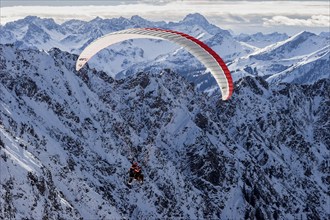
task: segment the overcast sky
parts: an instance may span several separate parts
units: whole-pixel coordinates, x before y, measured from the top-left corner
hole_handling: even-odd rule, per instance
[[[154,21],[178,21],[183,19],[187,14],[197,12],[203,15],[212,23],[224,29],[229,29],[237,33],[254,33],[260,31],[266,33],[277,31],[292,34],[305,30],[317,33],[324,31],[330,31],[330,0],[312,1],[278,1],[274,0],[270,1],[246,1],[230,0],[226,1],[212,0],[202,0],[198,1],[182,0],[163,0],[159,1],[153,0],[125,0],[101,1],[97,0],[93,1],[70,0],[54,0],[46,1],[38,0],[32,1],[0,0],[0,16],[2,25],[8,22],[23,18],[29,15],[35,15],[44,18],[52,18],[59,23],[61,23],[69,19],[91,20],[97,16],[104,18],[124,17],[129,18],[134,15],[138,15],[147,19]]]

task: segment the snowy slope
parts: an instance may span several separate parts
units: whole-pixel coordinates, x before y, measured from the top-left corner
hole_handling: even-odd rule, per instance
[[[293,36],[286,40],[266,47],[250,55],[250,57],[259,60],[268,60],[276,58],[279,59],[288,59],[292,57],[296,57],[303,56],[309,54],[326,46],[328,46],[329,41],[325,38],[309,32],[303,31],[305,32],[298,33],[297,35]]]
[[[329,108],[330,82],[327,78],[309,85],[282,84],[274,86],[259,78],[246,77],[237,82],[233,98],[226,102],[221,101],[218,93],[210,97],[196,92],[192,85],[177,74],[169,70],[149,74],[141,72],[120,80],[115,80],[104,72],[86,68],[77,73],[74,69],[77,56],[54,48],[47,52],[34,49],[21,49],[13,45],[0,45],[0,150],[1,176],[0,217],[6,219],[25,218],[38,219],[42,218],[55,219],[155,219],[172,218],[195,219],[292,219],[296,218],[311,219],[325,219],[330,218],[328,194],[328,155],[330,143],[329,130]],[[146,180],[142,186],[135,182],[131,189],[124,184],[130,163],[134,158],[142,164]]]
[[[283,82],[289,82],[280,75],[285,72],[285,75],[291,78],[290,82],[305,84],[312,83],[319,79],[330,77],[328,71],[322,71],[329,68],[326,62],[323,62],[324,57],[323,55],[329,53],[329,41],[326,37],[307,32],[302,32],[284,41],[273,44],[259,50],[244,57],[240,57],[231,64],[230,69],[232,70],[235,80],[247,75],[268,77],[272,76],[272,82],[282,82],[281,79],[283,79]],[[300,77],[300,75],[310,75],[310,72],[308,68],[303,68],[305,62],[311,62],[307,60],[311,60],[319,64],[316,68],[322,72],[312,78],[306,77],[294,80],[295,76]],[[299,71],[299,76],[295,73]],[[276,76],[280,78],[275,80]],[[320,58],[320,62],[316,60]],[[319,52],[321,55],[317,55]]]
[[[282,82],[295,83],[299,84],[308,82],[309,83],[313,83],[320,79],[325,78],[330,79],[330,45],[329,45],[307,56],[303,59],[282,72],[280,72],[271,76],[267,79],[268,82],[273,83]]]

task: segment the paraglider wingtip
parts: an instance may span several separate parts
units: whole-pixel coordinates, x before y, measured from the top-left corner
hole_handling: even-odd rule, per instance
[[[79,66],[77,65],[75,69],[77,72],[80,71],[80,70],[82,67],[83,66]]]

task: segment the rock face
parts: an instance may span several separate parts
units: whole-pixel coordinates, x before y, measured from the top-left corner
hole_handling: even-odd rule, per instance
[[[330,218],[329,205],[329,147],[330,83],[329,79],[320,80],[311,85],[269,84],[262,78],[245,77],[236,82],[234,96],[227,102],[220,101],[220,94],[209,96],[196,92],[193,86],[184,79],[168,69],[155,74],[141,72],[120,80],[115,80],[103,72],[87,68],[75,73],[74,66],[77,56],[57,49],[46,52],[32,49],[19,49],[13,45],[0,45],[0,161],[1,165],[0,182],[0,217],[6,219],[16,218],[47,219],[118,219],[122,218],[139,219],[173,218],[194,219],[325,219]],[[135,181],[131,188],[126,185],[128,168],[133,160],[137,160],[143,167],[145,182],[141,185]]]

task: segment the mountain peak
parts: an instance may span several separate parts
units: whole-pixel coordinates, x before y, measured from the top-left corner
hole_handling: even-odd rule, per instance
[[[40,17],[36,16],[29,15],[29,16],[24,17],[26,18],[20,19],[23,21],[29,22],[40,19]]]
[[[198,13],[194,13],[192,14],[188,14],[183,20],[183,22],[188,23],[197,23],[209,25],[209,23],[206,18],[202,15]]]
[[[52,24],[53,25],[57,25],[54,20],[53,18],[42,18],[37,16],[33,16],[29,15],[29,16],[24,17],[26,18],[21,19],[22,22],[27,24],[34,23],[38,23],[46,25]]]
[[[330,39],[330,32],[322,32],[318,35],[321,37],[328,39]]]
[[[134,23],[139,26],[149,26],[153,24],[150,24],[151,22],[147,20],[140,16],[136,15],[135,15],[133,16],[132,16],[130,20]]]
[[[89,22],[99,22],[104,20],[100,17],[98,16],[96,17]]]
[[[306,31],[301,31],[303,32],[300,32],[297,34],[291,37],[291,39],[302,39],[300,38],[305,39],[312,37],[312,36],[316,36],[316,34]]]
[[[147,20],[142,17],[138,15],[133,15],[131,18],[132,21],[145,21]]]

